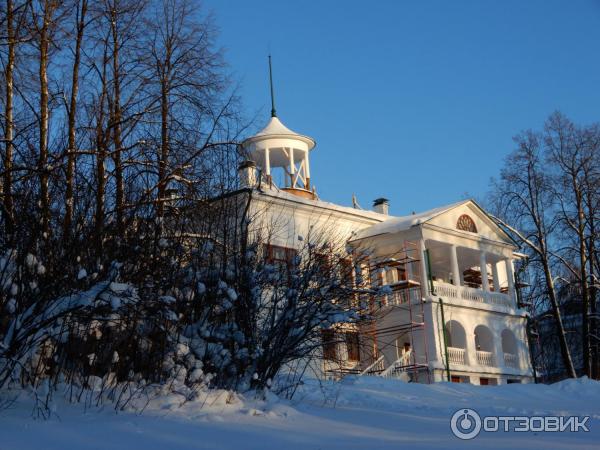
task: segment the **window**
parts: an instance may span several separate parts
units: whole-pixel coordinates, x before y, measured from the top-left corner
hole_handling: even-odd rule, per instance
[[[323,355],[324,359],[333,360],[337,360],[337,354],[336,345],[335,334],[334,330],[322,330],[323,351]]]
[[[394,274],[395,281],[394,282],[402,281],[406,281],[407,280],[407,276],[405,264],[401,264],[396,266],[392,269]]]
[[[268,264],[272,264],[280,267],[290,269],[294,265],[294,261],[296,254],[296,250],[280,246],[270,245],[266,245],[266,260]]]
[[[352,291],[355,286],[354,277],[354,268],[352,260],[349,258],[339,258],[339,261],[337,269],[340,283],[343,288],[349,291],[346,297],[341,300],[343,305],[350,307],[357,307],[359,302],[359,298],[357,293]]]
[[[478,384],[483,385],[489,385],[490,383],[490,382],[489,378],[480,378],[480,383]]]
[[[471,217],[465,214],[460,216],[457,222],[456,228],[459,230],[475,233],[477,233],[477,229],[475,224]]]
[[[314,253],[314,259],[316,267],[321,274],[326,275],[330,273],[331,269],[331,262],[329,254],[319,253]]]
[[[396,338],[396,346],[397,358],[403,360],[404,365],[408,365],[410,362],[411,354],[412,354],[410,342],[406,342],[403,337],[398,337],[400,338]]]
[[[407,281],[407,275],[406,268],[405,264],[401,263],[395,263],[391,265],[380,266],[381,276],[382,280],[381,281],[383,285],[388,284],[394,284],[403,281]]]
[[[340,261],[340,266],[339,266],[341,282],[348,287],[353,286],[353,276],[354,270],[352,260],[348,258],[341,258]]]
[[[398,280],[397,275],[398,277],[398,274],[395,268],[388,268],[386,269],[382,269],[384,270],[384,274],[383,276],[384,280],[384,284],[388,284],[387,285],[396,283]]]
[[[360,351],[359,334],[356,332],[347,332],[345,336],[347,350],[348,356],[348,360],[353,361],[360,361]]]
[[[407,271],[406,264],[403,264],[397,267],[397,268],[399,280],[408,280],[408,276]]]
[[[451,375],[451,382],[454,383],[461,383],[463,382],[462,377],[453,375],[452,377]]]
[[[508,379],[507,382],[507,384],[521,384],[521,380],[517,379]]]

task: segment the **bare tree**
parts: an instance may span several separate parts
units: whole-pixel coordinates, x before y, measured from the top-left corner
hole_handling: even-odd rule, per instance
[[[111,154],[114,170],[115,198],[115,218],[119,234],[124,233],[125,195],[125,166],[123,161],[126,144],[125,140],[128,135],[132,135],[133,127],[137,122],[137,118],[145,114],[144,106],[130,111],[131,106],[140,103],[140,86],[143,81],[139,69],[139,50],[142,32],[140,28],[147,1],[143,0],[105,0],[103,7],[104,22],[110,27],[111,59],[110,67],[111,73],[111,89],[108,97],[109,103],[110,119],[108,124],[113,148]],[[129,125],[129,130],[123,129]],[[146,101],[142,98],[142,105]]]
[[[106,34],[100,42],[101,46],[101,54],[97,63],[96,69],[99,83],[98,90],[95,94],[94,101],[91,106],[92,118],[94,133],[91,138],[94,151],[95,181],[95,215],[94,219],[95,227],[94,237],[97,255],[102,254],[104,238],[104,231],[106,219],[106,187],[107,183],[106,164],[109,152],[108,148],[109,144],[109,139],[107,123],[109,114],[107,105],[108,89],[109,51],[109,42],[108,33],[104,33]]]
[[[81,55],[85,29],[87,24],[88,0],[79,0],[74,4],[75,10],[75,24],[74,28],[75,39],[73,55],[71,82],[71,90],[69,103],[67,111],[68,121],[67,165],[66,170],[65,214],[64,219],[63,232],[66,237],[70,237],[73,217],[74,201],[75,167],[77,154],[76,143],[76,128],[77,106],[79,86],[79,73],[81,61]]]
[[[17,45],[17,39],[15,29],[15,8],[13,0],[7,0],[5,14],[7,47],[8,47],[4,73],[5,91],[4,120],[4,131],[5,151],[3,157],[3,169],[4,173],[3,184],[3,197],[5,221],[5,229],[6,235],[10,237],[13,233],[14,211],[12,192],[13,166],[14,115],[13,110],[14,84],[15,49]]]
[[[246,239],[248,231],[223,194],[237,185],[234,173],[240,158],[237,145],[241,126],[237,96],[229,81],[210,17],[203,16],[190,0],[107,0],[103,2],[38,0],[14,7],[15,0],[7,0],[13,29],[26,17],[27,39],[11,39],[14,74],[5,66],[2,92],[12,92],[3,121],[2,179],[9,198],[2,197],[2,219],[12,218],[13,241],[0,240],[0,385],[36,386],[64,379],[85,390],[96,376],[109,386],[141,379],[159,383],[172,383],[185,391],[203,385],[263,387],[289,358],[321,344],[306,339],[317,335],[322,320],[346,308],[332,301],[343,292],[339,283],[315,288],[327,278],[311,262],[310,248],[289,270],[296,280],[295,294],[264,255],[263,241]],[[180,354],[180,344],[198,345],[194,357]],[[191,329],[201,323],[204,333],[192,342]],[[277,292],[275,307],[265,302],[267,292]],[[297,331],[305,317],[312,318],[308,329]],[[201,352],[204,345],[224,352]]]
[[[544,292],[547,296],[554,319],[563,363],[569,377],[577,377],[567,342],[552,268],[554,255],[551,244],[558,222],[554,215],[551,191],[550,180],[544,169],[544,157],[539,134],[529,131],[515,137],[518,148],[507,159],[499,181],[494,184],[494,209],[498,212],[496,221],[530,252],[533,261],[538,264],[543,275],[544,285]]]
[[[39,180],[39,203],[42,231],[46,236],[50,231],[51,205],[49,183],[50,175],[49,154],[49,118],[50,114],[49,107],[50,98],[48,74],[48,67],[50,63],[50,55],[51,47],[54,43],[55,34],[57,26],[57,16],[60,10],[61,3],[55,0],[41,0],[30,5],[33,42],[37,52],[39,92],[38,133],[39,140],[37,169]]]
[[[157,108],[160,130],[156,143],[156,185],[151,188],[157,200],[157,214],[162,217],[169,181],[181,177],[194,156],[198,156],[206,147],[201,142],[211,143],[231,105],[228,100],[221,108],[214,100],[223,93],[226,86],[226,79],[222,74],[223,63],[219,50],[215,48],[215,28],[210,17],[201,19],[194,2],[187,0],[164,0],[154,5],[147,22],[149,36],[148,53],[144,58],[148,62],[146,87],[153,106]],[[189,141],[189,137],[196,137],[195,141]]]
[[[567,258],[562,259],[563,263],[577,282],[581,294],[582,306],[582,347],[583,369],[584,374],[591,376],[589,320],[590,298],[589,291],[587,237],[585,206],[585,196],[584,167],[588,166],[592,160],[592,153],[587,142],[589,138],[588,133],[578,129],[567,119],[559,113],[554,113],[547,122],[545,129],[545,140],[549,155],[549,160],[556,168],[553,175],[552,191],[559,205],[559,216],[562,224],[566,229],[565,235],[572,234],[574,238],[574,248],[570,249],[575,256],[576,266],[570,265]]]
[[[507,160],[499,181],[494,184],[494,203],[500,216],[497,220],[523,244],[532,257],[526,271],[542,286],[533,286],[529,294],[540,301],[531,309],[534,317],[541,317],[546,310],[545,301],[549,301],[564,368],[569,376],[574,376],[574,359],[584,375],[598,377],[598,346],[600,342],[598,334],[597,294],[599,265],[597,231],[598,217],[600,210],[600,125],[579,126],[557,111],[548,118],[542,132],[527,131],[516,138],[519,148]],[[568,320],[570,337],[566,339],[564,320]]]
[[[599,125],[590,127],[591,138],[589,142],[592,152],[591,163],[584,165],[585,203],[587,223],[589,232],[587,244],[590,285],[590,315],[591,319],[590,330],[592,369],[592,377],[596,379],[600,378],[600,344],[599,327],[600,319],[597,308],[598,294],[600,287],[600,247],[598,223],[600,216],[600,130]]]

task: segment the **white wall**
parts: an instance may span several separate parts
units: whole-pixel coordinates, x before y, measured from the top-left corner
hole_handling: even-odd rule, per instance
[[[532,376],[532,371],[526,335],[526,318],[519,315],[512,315],[480,310],[476,308],[467,308],[444,302],[444,320],[448,323],[451,319],[459,322],[465,330],[467,343],[467,356],[469,365],[465,367],[451,364],[450,369],[460,371],[493,374],[511,374],[523,376]],[[474,334],[477,325],[483,325],[489,328],[493,336],[494,348],[494,354],[496,361],[495,367],[481,366],[477,364],[476,350]],[[517,345],[519,368],[515,369],[505,365],[502,344],[501,333],[506,328],[510,329],[514,334],[517,340]],[[432,327],[435,331],[436,354],[443,356],[436,362],[444,367],[444,353],[440,305],[437,301],[431,304],[433,322]]]
[[[330,203],[299,198],[284,192],[276,192],[272,191],[265,194],[254,193],[249,216],[255,220],[251,228],[270,233],[270,244],[293,248],[300,248],[309,238],[320,239],[325,238],[344,243],[350,239],[353,233],[385,219],[385,216],[372,212],[337,206]]]
[[[343,207],[326,202],[301,199],[287,193],[268,191],[263,194],[254,192],[250,216],[254,217],[253,229],[271,233],[270,240],[271,244],[300,249],[309,239],[326,237],[341,243],[352,240],[354,232],[384,220],[389,217],[372,212]],[[477,375],[484,374],[530,376],[532,372],[530,367],[525,328],[525,317],[519,313],[495,311],[478,306],[452,305],[448,303],[445,308],[445,321],[456,320],[461,323],[466,332],[468,357],[471,362],[470,366],[454,368]],[[484,250],[506,258],[512,258],[513,245],[500,235],[478,209],[468,204],[456,208],[435,218],[428,224],[411,228],[402,232],[377,236],[360,241],[365,247],[373,249],[373,257],[391,255],[403,248],[406,241],[417,242],[424,237]],[[424,355],[423,341],[427,342],[428,359],[432,369],[443,369],[445,357],[443,353],[442,324],[437,300],[428,299],[424,307],[426,327],[424,331],[414,331],[411,343],[412,350],[419,355]],[[494,335],[496,367],[483,367],[477,365],[473,332],[479,324],[486,325]],[[510,328],[517,338],[520,369],[505,367],[501,344],[501,333],[504,328]],[[380,351],[384,354],[388,365],[396,360],[395,333],[378,337]],[[379,330],[401,323],[408,322],[407,311],[393,310],[390,314],[382,316],[376,324]],[[456,230],[456,222],[461,214],[470,214],[478,229],[478,235],[469,235]],[[501,284],[506,283],[506,273],[502,264],[498,264]],[[422,282],[427,282],[423,275]]]

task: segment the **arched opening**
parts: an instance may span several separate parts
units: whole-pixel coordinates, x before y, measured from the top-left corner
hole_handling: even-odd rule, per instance
[[[502,344],[502,348],[504,353],[517,354],[518,350],[517,349],[517,343],[516,338],[513,332],[508,329],[504,329],[501,334]]]
[[[479,325],[475,328],[474,335],[478,364],[486,366],[495,366],[494,349],[494,341],[492,332],[486,325]]]
[[[504,354],[504,361],[506,366],[516,368],[519,366],[518,351],[518,347],[517,340],[513,332],[508,329],[504,329],[501,334],[502,345],[502,349]]]
[[[455,320],[447,321],[445,328],[446,336],[446,342],[449,347],[459,348],[466,349],[466,334],[464,329],[460,323]]]
[[[476,349],[480,351],[492,352],[494,347],[493,344],[493,337],[491,331],[486,325],[480,325],[475,328],[475,341]]]
[[[449,362],[455,364],[467,364],[466,347],[466,334],[463,326],[458,322],[454,320],[449,320],[444,327]]]

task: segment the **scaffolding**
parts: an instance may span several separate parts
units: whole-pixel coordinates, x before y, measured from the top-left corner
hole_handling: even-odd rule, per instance
[[[370,320],[364,325],[365,335],[369,336],[372,343],[371,359],[363,363],[364,368],[361,373],[381,376],[389,378],[407,378],[411,381],[431,383],[424,303],[424,299],[427,295],[427,284],[422,272],[422,256],[417,243],[405,241],[402,249],[390,256],[369,259],[369,278],[373,292],[370,297]]]

